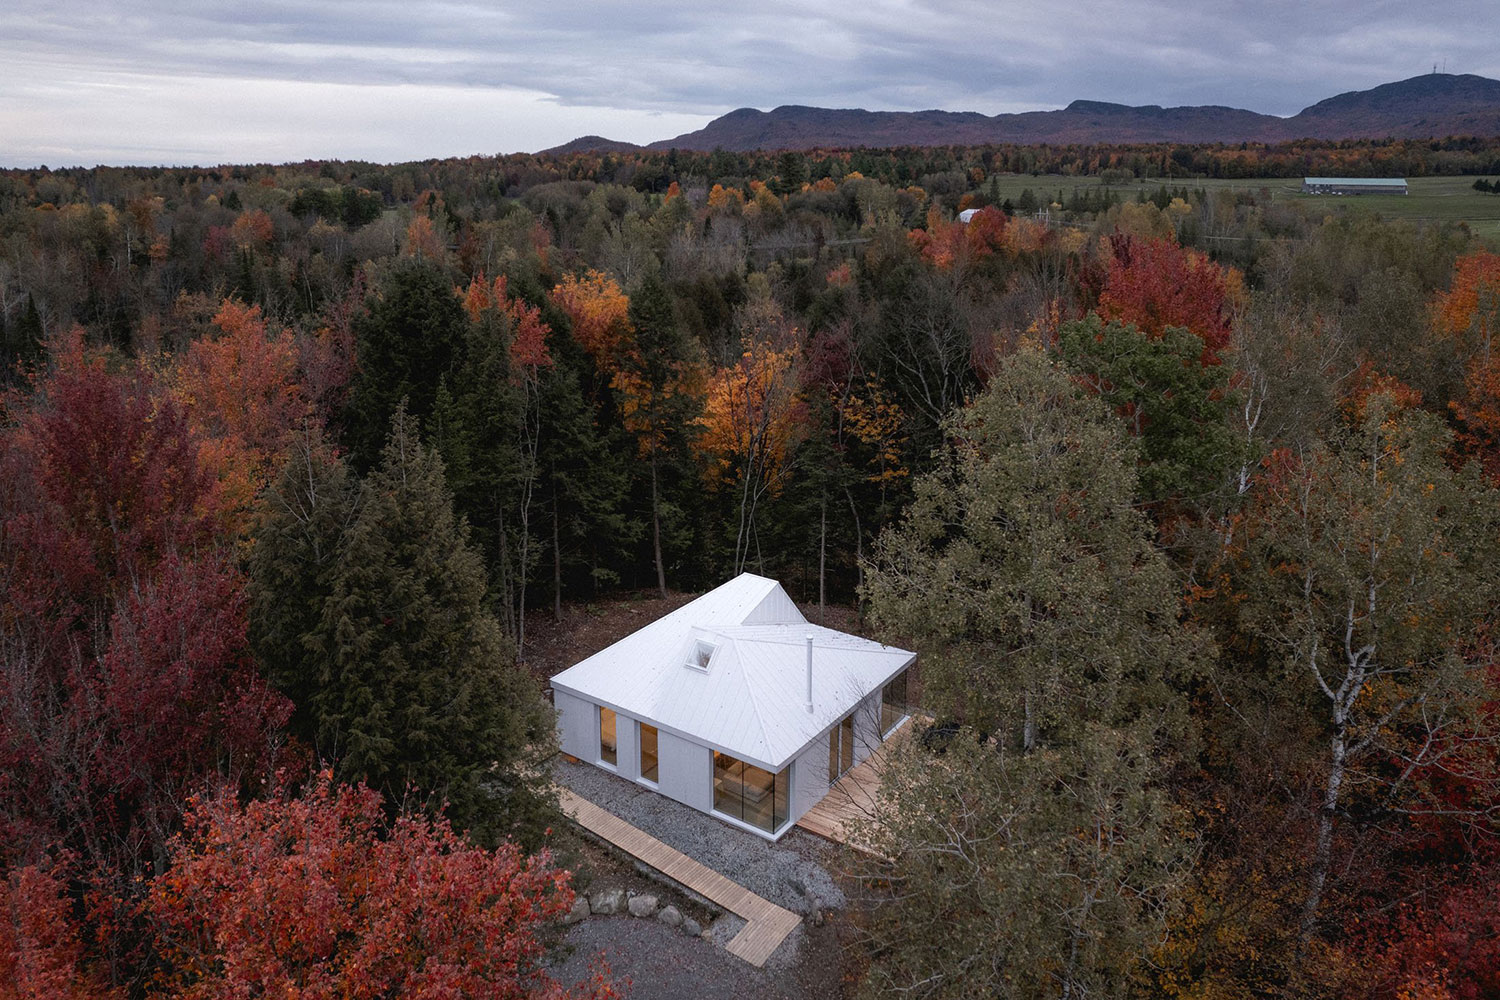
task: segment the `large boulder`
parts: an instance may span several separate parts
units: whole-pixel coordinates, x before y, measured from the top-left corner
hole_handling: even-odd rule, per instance
[[[625,890],[618,888],[600,890],[590,895],[589,902],[592,913],[604,915],[614,914],[622,912],[626,905],[626,895]]]
[[[671,927],[679,927],[683,922],[683,916],[679,910],[673,905],[667,905],[661,909],[657,915],[660,921]]]
[[[703,930],[700,924],[695,920],[691,918],[687,918],[683,921],[681,929],[684,933],[692,937],[698,937],[702,935]]]
[[[643,894],[631,897],[628,902],[628,909],[630,914],[637,917],[649,917],[655,915],[658,905],[658,900],[656,896]]]
[[[563,925],[570,925],[581,921],[591,915],[591,910],[588,898],[580,893],[576,898],[571,910],[562,919]]]

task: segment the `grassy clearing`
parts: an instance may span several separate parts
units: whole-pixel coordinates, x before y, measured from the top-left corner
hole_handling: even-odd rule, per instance
[[[1317,203],[1329,211],[1369,211],[1390,219],[1467,223],[1473,232],[1492,245],[1500,248],[1500,196],[1473,191],[1474,177],[1427,177],[1409,179],[1409,195],[1316,196],[1302,194],[1300,178],[1202,179],[1164,181],[1157,179],[1132,181],[1112,186],[1132,199],[1140,192],[1153,193],[1162,185],[1192,189],[1265,191],[1276,201],[1293,200]],[[1000,198],[1015,200],[1028,188],[1040,199],[1054,200],[1061,193],[1065,198],[1075,188],[1100,186],[1097,178],[1056,175],[1011,175],[996,177]]]

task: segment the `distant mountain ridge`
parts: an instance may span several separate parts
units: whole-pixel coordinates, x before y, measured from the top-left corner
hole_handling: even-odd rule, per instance
[[[744,107],[719,117],[701,129],[642,147],[589,135],[543,153],[642,149],[724,150],[735,151],[827,148],[997,144],[1287,141],[1296,139],[1431,138],[1453,135],[1500,136],[1500,81],[1479,76],[1435,73],[1326,98],[1287,119],[1224,106],[1132,106],[1093,100],[1075,100],[1064,109],[989,116],[976,112],[925,111],[905,112],[833,109],[788,105],[766,112]]]

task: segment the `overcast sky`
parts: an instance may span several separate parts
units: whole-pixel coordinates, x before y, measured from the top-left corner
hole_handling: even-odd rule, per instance
[[[638,142],[670,138],[737,107],[791,104],[894,110],[937,108],[993,113],[1058,108],[1078,97],[1134,104],[1222,104],[1286,116],[1319,99],[1439,69],[1500,78],[1500,4],[1493,0],[1358,2],[1347,0],[1083,0],[1073,3],[952,0],[859,0],[834,3],[723,3],[712,0],[594,4],[562,0],[306,0],[299,2],[193,0],[0,0],[0,166],[149,163],[206,164],[336,158],[385,161],[537,150],[589,133]]]

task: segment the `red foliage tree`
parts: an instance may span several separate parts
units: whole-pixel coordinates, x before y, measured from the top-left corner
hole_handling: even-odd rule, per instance
[[[141,579],[166,553],[210,545],[220,523],[214,500],[214,481],[198,462],[196,443],[181,405],[157,392],[155,379],[142,367],[110,372],[103,357],[85,352],[77,334],[60,354],[54,371],[38,380],[32,395],[11,410],[16,423],[0,440],[6,495],[0,514],[0,550],[7,558],[7,597],[34,608],[43,603],[62,615],[110,595],[115,582]]]
[[[1350,945],[1346,958],[1346,978],[1355,982],[1372,996],[1392,996],[1408,1000],[1485,1000],[1500,995],[1500,864],[1493,859],[1473,863],[1450,873],[1439,886],[1427,886],[1384,916],[1364,927]]]
[[[1437,296],[1433,305],[1433,323],[1437,332],[1452,341],[1459,357],[1465,360],[1466,373],[1463,396],[1448,403],[1459,425],[1456,443],[1460,452],[1477,458],[1491,479],[1500,484],[1500,354],[1493,340],[1500,325],[1500,255],[1479,251],[1457,258],[1451,288]]]
[[[929,211],[925,229],[914,229],[908,235],[910,242],[926,259],[937,267],[946,269],[982,260],[1007,246],[1006,232],[1008,217],[998,209],[986,208],[976,211],[967,223],[958,220],[944,221],[936,208]]]
[[[506,317],[511,327],[510,355],[518,373],[533,377],[538,369],[549,366],[552,362],[547,344],[550,328],[541,318],[540,310],[520,299],[509,297],[507,279],[503,274],[488,284],[482,272],[473,279],[467,289],[455,289],[472,321],[477,322],[486,310],[495,309]]]
[[[368,789],[339,786],[324,772],[296,799],[279,798],[242,805],[227,793],[196,804],[189,813],[186,834],[172,845],[173,865],[152,887],[149,904],[171,972],[163,996],[199,1000],[252,996],[290,996],[351,1000],[382,997],[511,998],[614,997],[602,974],[568,991],[552,980],[543,967],[542,928],[572,906],[569,872],[555,868],[546,853],[527,858],[510,842],[490,853],[467,844],[442,820],[403,814],[385,835],[380,796]]]
[[[1098,310],[1105,319],[1118,319],[1156,337],[1167,327],[1185,327],[1204,342],[1203,364],[1217,363],[1219,354],[1230,342],[1232,310],[1243,293],[1243,281],[1237,270],[1221,268],[1206,257],[1166,239],[1143,240],[1124,233],[1115,233],[1108,238],[1109,255]]]
[[[46,864],[30,865],[13,870],[0,885],[0,1000],[109,1000],[122,995],[85,964],[85,949],[68,893],[67,857]]]
[[[260,681],[248,657],[242,576],[215,547],[221,525],[213,479],[199,465],[198,444],[182,407],[142,368],[111,371],[104,358],[87,355],[75,337],[29,398],[12,401],[12,425],[0,433],[0,696],[0,864],[27,865],[62,846],[79,858],[76,878],[91,909],[91,930],[121,971],[140,944],[132,916],[142,880],[161,859],[188,790],[256,769],[287,713],[288,704]]]

